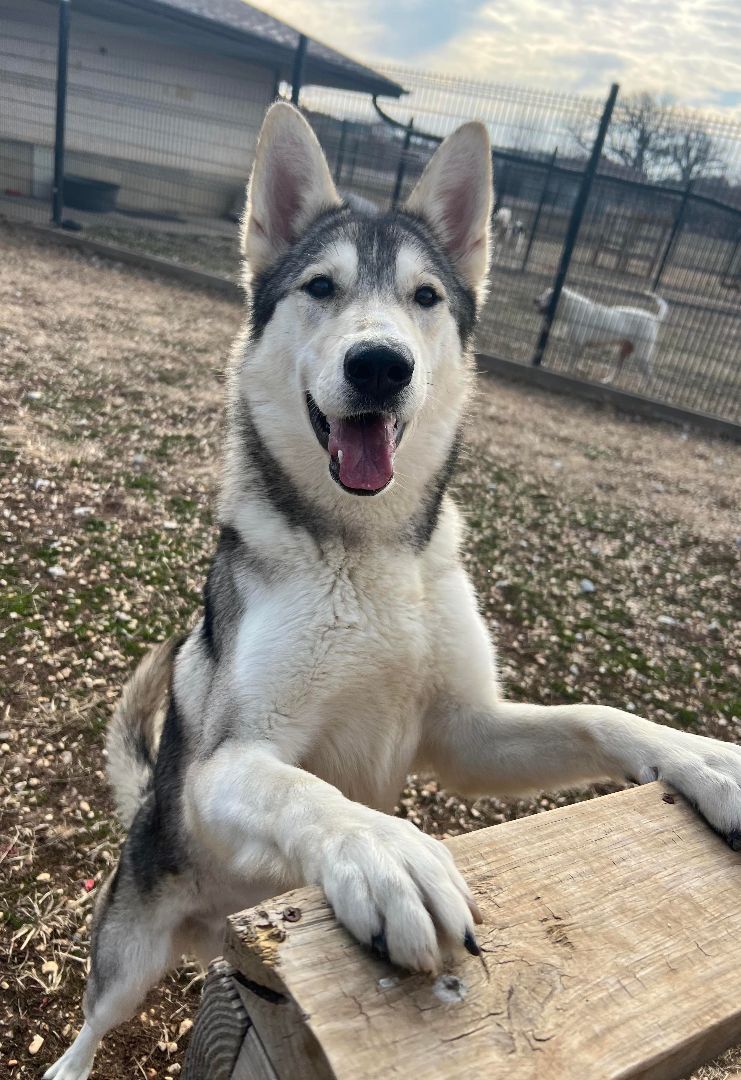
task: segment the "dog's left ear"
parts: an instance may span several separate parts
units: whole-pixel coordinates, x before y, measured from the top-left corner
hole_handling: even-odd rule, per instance
[[[444,140],[429,162],[406,204],[406,209],[428,221],[449,252],[460,274],[478,297],[482,294],[489,267],[489,228],[493,199],[493,188],[490,139],[483,123],[471,122],[462,126]]]
[[[298,110],[286,103],[273,104],[268,111],[260,131],[242,226],[242,250],[246,257],[248,276],[262,272],[275,262],[300,235],[313,218],[324,210],[341,204],[323,152],[314,132]]]

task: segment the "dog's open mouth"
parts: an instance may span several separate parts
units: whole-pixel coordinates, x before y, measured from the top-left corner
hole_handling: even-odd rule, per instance
[[[385,489],[392,481],[394,474],[394,457],[404,429],[392,413],[365,413],[350,417],[334,418],[325,416],[311,396],[307,393],[307,405],[312,426],[319,443],[329,454],[329,469],[331,477],[345,490],[354,495],[375,495]]]

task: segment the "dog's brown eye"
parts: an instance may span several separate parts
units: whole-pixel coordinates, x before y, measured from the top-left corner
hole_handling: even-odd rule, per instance
[[[334,294],[334,284],[330,277],[321,275],[312,279],[303,286],[303,290],[316,300],[323,300],[329,298]]]
[[[435,290],[431,286],[423,285],[418,288],[414,295],[415,302],[421,306],[427,308],[431,307],[438,302],[440,298]]]

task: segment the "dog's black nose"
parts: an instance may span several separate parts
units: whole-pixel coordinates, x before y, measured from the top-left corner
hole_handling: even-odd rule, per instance
[[[388,405],[411,381],[414,369],[414,362],[412,356],[404,346],[397,344],[393,346],[360,342],[351,347],[345,355],[344,364],[344,371],[347,381],[369,401],[380,406]]]

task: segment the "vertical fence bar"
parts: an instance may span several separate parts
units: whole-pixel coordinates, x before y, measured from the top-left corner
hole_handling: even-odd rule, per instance
[[[391,203],[392,209],[396,208],[401,196],[407,163],[409,148],[411,141],[414,123],[414,119],[410,118],[404,138],[401,153],[397,170],[397,174]]]
[[[528,240],[521,267],[521,272],[524,272],[527,266],[546,199],[558,152],[558,147],[555,147],[547,168],[538,206],[529,231]]]
[[[652,291],[656,291],[658,287],[668,260],[676,241],[678,234],[681,229],[692,188],[692,182],[690,179],[684,191],[663,253],[652,282]]]
[[[307,37],[303,34],[300,34],[294,57],[292,73],[291,101],[295,106],[299,106],[299,100],[303,79],[304,65],[308,41]]]
[[[741,248],[741,228],[736,233],[729,257],[724,268],[720,273],[720,278],[721,284],[732,284],[735,278],[741,277],[741,259],[737,268],[736,264],[738,255]]]
[[[335,184],[339,185],[341,180],[349,121],[344,118],[341,123],[341,128],[334,173],[334,178]]]
[[[52,191],[52,221],[54,225],[61,226],[63,209],[65,123],[66,107],[70,10],[70,0],[59,0],[57,67],[56,92],[56,111],[54,157],[54,171]]]
[[[613,84],[602,114],[597,133],[586,168],[583,174],[567,229],[549,304],[543,319],[543,324],[531,363],[535,366],[540,366],[546,349],[552,325],[573,252],[589,194],[597,171],[605,139],[612,115],[619,88],[618,84]]]
[[[349,184],[353,184],[358,154],[360,146],[360,141],[359,137],[356,137],[353,142],[349,167],[349,176],[346,182]]]

